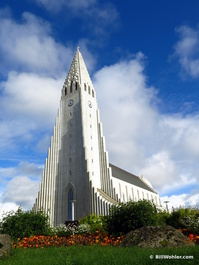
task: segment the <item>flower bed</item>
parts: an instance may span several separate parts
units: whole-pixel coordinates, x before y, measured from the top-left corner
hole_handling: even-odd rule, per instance
[[[121,244],[123,239],[124,239],[124,236],[119,237],[115,238],[113,235],[109,236],[106,234],[101,234],[98,232],[94,233],[96,234],[87,234],[83,235],[77,234],[71,235],[67,237],[60,237],[56,235],[54,236],[41,236],[43,235],[29,237],[29,238],[26,237],[21,240],[20,239],[16,242],[13,242],[12,247],[15,248],[40,248],[52,246],[62,246],[83,245],[95,245],[108,246],[113,245],[111,246],[116,246]]]
[[[184,228],[185,229],[179,229],[180,233],[181,232],[188,237],[189,237],[190,240],[197,244],[199,244],[199,236],[195,234],[191,233],[190,232],[188,229]]]

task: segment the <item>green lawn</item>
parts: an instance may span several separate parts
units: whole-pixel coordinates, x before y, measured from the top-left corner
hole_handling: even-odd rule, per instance
[[[128,265],[136,265],[165,264],[199,264],[199,247],[198,245],[195,247],[182,248],[174,249],[157,249],[153,250],[149,249],[140,249],[136,247],[124,248],[120,247],[102,246],[81,246],[59,247],[51,247],[40,249],[14,249],[10,257],[0,261],[0,264],[5,265],[73,265]],[[155,255],[163,255],[192,256],[195,258],[192,260],[183,260],[155,259]],[[153,255],[154,259],[150,259],[150,255]]]

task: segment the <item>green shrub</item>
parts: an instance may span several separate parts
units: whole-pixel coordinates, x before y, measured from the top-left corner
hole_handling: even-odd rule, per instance
[[[190,207],[186,208],[182,208],[182,207],[178,209],[173,209],[167,220],[167,224],[172,226],[178,229],[181,228],[186,228],[192,232],[192,233],[199,234],[199,209],[197,208],[192,208]]]
[[[91,214],[85,217],[81,218],[80,218],[79,222],[80,226],[82,224],[88,224],[89,226],[89,232],[92,233],[96,233],[94,232],[98,231],[102,233],[105,232],[104,227],[104,218],[106,217],[102,216],[98,216],[94,214]]]
[[[163,210],[157,210],[156,223],[158,225],[163,226],[167,225],[167,221],[170,216],[170,213],[165,210],[161,211]]]
[[[124,234],[141,227],[151,225],[156,225],[157,221],[156,217],[157,215],[157,210],[155,206],[152,202],[145,200],[141,200],[137,202],[135,202],[131,201],[124,204],[124,203],[119,204],[119,206],[112,206],[110,210],[110,215],[106,217],[106,228],[109,234]]]
[[[10,235],[12,238],[16,240],[18,238],[29,237],[33,235],[47,235],[51,233],[50,224],[49,226],[48,216],[47,216],[41,211],[36,212],[32,211],[27,211],[25,212],[21,210],[23,209],[19,207],[17,211],[16,212],[12,211],[5,214],[4,214],[1,225],[1,233],[5,233]]]

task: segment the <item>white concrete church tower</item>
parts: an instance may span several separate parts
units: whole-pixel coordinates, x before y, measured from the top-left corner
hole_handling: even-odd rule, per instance
[[[154,190],[149,182],[109,164],[108,155],[106,151],[105,145],[96,98],[96,94],[85,64],[79,49],[77,49],[67,77],[63,86],[59,110],[55,125],[50,147],[48,151],[48,157],[46,161],[38,196],[33,207],[34,210],[42,209],[49,215],[51,225],[56,226],[62,224],[67,220],[76,220],[92,213],[99,215],[107,215],[109,211],[110,205],[119,203],[119,201],[137,200],[145,197],[155,201],[156,205],[160,205],[158,193]]]

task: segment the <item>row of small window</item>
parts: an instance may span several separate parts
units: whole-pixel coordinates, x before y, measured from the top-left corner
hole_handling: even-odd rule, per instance
[[[78,89],[78,82],[75,82],[71,81],[70,87],[68,92],[68,87],[65,87],[65,95],[69,94],[67,93],[71,93],[75,90],[76,92]]]
[[[72,162],[72,158],[69,158],[69,162]],[[91,162],[93,163],[94,161],[92,158]]]
[[[78,90],[78,82],[75,82],[71,81],[71,82],[69,90],[68,87],[65,87],[65,95],[68,95],[66,94],[71,93]],[[86,92],[87,90],[90,95],[91,93],[93,98],[95,94],[94,95],[94,90],[90,88],[90,86],[87,87],[86,83],[84,83],[84,89]]]
[[[91,94],[92,92],[92,97],[94,97],[94,91],[93,88],[91,93],[91,89],[89,85],[87,89],[87,86],[85,82],[84,84],[84,90],[87,91],[88,90],[88,93]]]
[[[72,176],[72,171],[69,171],[69,175]],[[94,176],[94,172],[92,172],[92,176]]]

